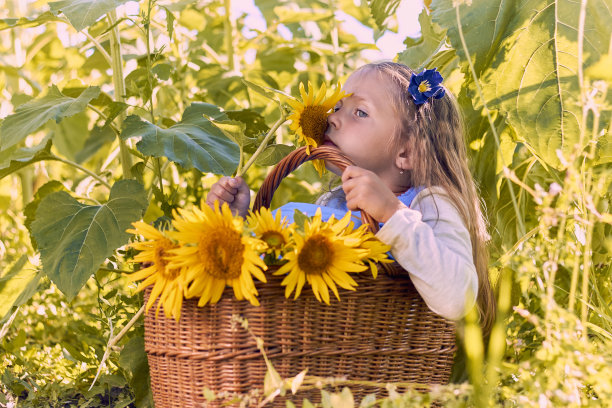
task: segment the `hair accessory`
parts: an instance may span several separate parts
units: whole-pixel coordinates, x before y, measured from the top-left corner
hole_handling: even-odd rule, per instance
[[[430,98],[440,99],[444,96],[445,92],[444,88],[440,85],[443,79],[440,73],[433,69],[426,69],[422,72],[418,74],[412,73],[408,90],[412,96],[416,105],[424,104]]]

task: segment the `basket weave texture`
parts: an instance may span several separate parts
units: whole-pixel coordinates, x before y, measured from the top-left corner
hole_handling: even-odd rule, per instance
[[[231,316],[237,313],[248,320],[250,330],[263,340],[266,353],[281,377],[288,378],[308,367],[308,375],[327,377],[345,377],[352,380],[384,382],[409,382],[430,385],[448,383],[455,350],[455,325],[433,313],[426,305],[414,287],[406,272],[394,262],[389,269],[398,272],[395,277],[384,273],[373,279],[369,271],[353,276],[359,285],[356,291],[340,291],[341,302],[332,297],[330,306],[320,303],[306,284],[298,300],[284,298],[283,276],[272,276],[273,266],[266,274],[268,283],[256,282],[260,306],[256,307],[245,301],[235,301],[231,288],[227,288],[218,304],[197,308],[197,298],[183,301],[180,322],[149,312],[145,317],[145,348],[148,356],[155,407],[206,407],[203,391],[205,387],[217,393],[247,393],[253,389],[262,388],[266,369],[265,362],[252,336],[231,322]],[[342,168],[351,163],[333,148],[319,147],[306,156],[303,148],[295,151],[280,162],[268,176],[256,199],[255,208],[269,205],[273,192],[284,177],[306,160],[326,158]],[[297,403],[305,396],[313,401],[320,400],[320,390],[305,390],[293,397]],[[357,399],[377,389],[365,386],[350,386]],[[282,398],[274,401],[274,406],[286,406]],[[378,226],[366,215],[364,222]]]

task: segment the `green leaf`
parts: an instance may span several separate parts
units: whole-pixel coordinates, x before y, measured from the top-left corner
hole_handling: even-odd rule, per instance
[[[243,83],[250,89],[267,98],[274,101],[280,105],[280,101],[278,97],[275,93],[279,93],[285,95],[287,95],[284,92],[266,87],[247,80],[242,78]]]
[[[80,151],[76,153],[75,160],[79,163],[83,163],[99,151],[103,146],[111,144],[115,138],[115,133],[110,127],[106,126],[102,127],[94,126],[94,128],[90,131],[88,139],[84,142],[84,146]]]
[[[34,221],[38,207],[42,199],[52,193],[60,191],[67,191],[66,187],[61,182],[54,180],[52,180],[40,187],[36,192],[32,201],[25,206],[24,210],[24,214],[26,218],[24,224],[30,232],[30,238],[32,243],[33,249],[37,250],[38,246],[36,241],[32,234],[32,230],[31,225]]]
[[[167,80],[171,77],[170,76],[174,69],[175,68],[171,65],[166,63],[159,63],[154,66],[151,71],[161,80]]]
[[[288,6],[279,6],[274,8],[274,12],[278,17],[281,24],[298,23],[308,21],[317,21],[330,19],[334,17],[334,14],[328,9],[306,9],[302,8],[298,9]]]
[[[186,169],[196,168],[204,173],[211,172],[218,174],[229,175],[233,173],[238,164],[239,149],[237,145],[226,137],[223,132],[203,115],[222,115],[219,110],[208,104],[194,103],[186,109],[180,122],[165,130],[134,115],[128,117],[124,122],[124,127],[120,137],[124,140],[133,137],[143,137],[135,146],[142,154],[157,157],[165,157],[177,163]]]
[[[85,112],[81,112],[65,119],[58,123],[50,123],[49,127],[52,132],[53,145],[58,152],[60,156],[64,157],[72,161],[76,161],[76,155],[84,146],[89,133],[88,124],[88,118]]]
[[[262,166],[271,166],[276,164],[295,149],[296,147],[282,144],[274,144],[266,147],[257,158],[255,161],[256,164]]]
[[[98,96],[100,92],[100,88],[96,86],[87,88],[76,98],[70,97],[63,95],[55,85],[51,85],[48,93],[44,97],[35,99],[19,106],[16,110],[14,114],[7,116],[4,120],[0,129],[0,149],[4,150],[22,141],[25,137],[34,132],[51,119],[55,119],[56,122],[60,122],[63,118],[71,116],[83,111],[87,106],[90,101]]]
[[[368,5],[373,18],[380,33],[378,37],[388,28],[389,18],[396,13],[397,9],[401,2],[401,0],[368,0]]]
[[[417,40],[407,37],[405,42],[407,49],[398,55],[398,61],[405,64],[418,72],[424,69],[438,52],[445,46],[446,40],[446,33],[431,21],[431,18],[424,8],[419,17],[419,21],[421,29],[421,38]],[[437,68],[440,72],[440,67]]]
[[[37,288],[39,279],[42,275],[28,263],[28,259],[26,255],[22,255],[0,279],[0,299],[3,299],[0,303],[0,322],[4,321],[13,308],[21,305],[28,301],[33,295]]]
[[[51,12],[46,12],[38,16],[30,18],[28,17],[14,18],[10,18],[0,19],[0,31],[3,30],[18,27],[26,28],[39,26],[53,21],[63,21]]]
[[[578,28],[581,3],[570,0],[523,0],[511,2],[500,0],[474,0],[471,7],[459,6],[461,25],[470,54],[483,87],[484,96],[490,108],[495,108],[506,114],[517,135],[541,161],[556,168],[560,165],[557,149],[567,157],[579,140],[581,130],[590,133],[591,122],[587,123],[587,129],[579,129],[582,116],[578,78]],[[594,65],[608,52],[608,43],[612,33],[612,16],[608,0],[594,0],[587,3],[584,36],[584,68]],[[457,28],[456,14],[452,0],[436,0],[434,4],[433,20],[448,30],[449,39],[462,60],[466,60]],[[610,115],[607,111],[602,117],[602,123],[608,122]],[[476,96],[475,101],[477,109],[483,102]],[[608,104],[612,100],[612,95],[608,95]]]
[[[135,406],[153,406],[152,393],[151,394],[149,367],[147,357],[145,350],[144,338],[141,336],[136,336],[131,338],[121,351],[119,358],[119,363],[121,367],[127,370],[131,373],[131,377],[129,381],[131,389],[134,391],[134,402]]]
[[[160,7],[165,10],[166,16],[166,20],[168,36],[171,40],[172,39],[174,30],[174,25],[175,19],[176,19],[174,15],[167,7],[161,6]]]
[[[52,13],[57,14],[61,11],[68,19],[77,31],[79,31],[93,24],[97,19],[121,5],[128,2],[130,0],[62,0],[64,1],[50,2],[49,5]]]
[[[0,179],[1,179],[35,162],[46,160],[55,159],[55,156],[50,151],[52,142],[48,136],[39,145],[32,147],[27,147],[19,148],[13,146],[5,150],[0,151]]]
[[[250,138],[256,138],[266,134],[268,132],[269,128],[266,123],[265,119],[262,115],[251,109],[244,109],[242,110],[231,110],[225,112],[228,118],[235,121],[240,121],[246,125],[245,134]]]
[[[120,180],[113,185],[108,202],[102,205],[85,205],[72,198],[67,192],[56,192],[49,195],[42,200],[36,212],[36,219],[32,224],[32,232],[38,244],[44,271],[69,300],[73,299],[89,278],[99,267],[118,247],[127,243],[130,235],[125,230],[130,227],[131,223],[140,219],[147,206],[147,196],[142,185],[134,180]]]
[[[254,138],[250,138],[245,135],[246,126],[242,121],[226,120],[223,121],[215,121],[214,124],[217,127],[231,140],[240,146],[247,146],[255,144],[257,140]]]

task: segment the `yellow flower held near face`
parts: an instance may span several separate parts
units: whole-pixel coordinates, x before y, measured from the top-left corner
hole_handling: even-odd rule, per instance
[[[214,210],[205,205],[190,211],[179,209],[173,222],[175,229],[171,236],[180,243],[180,247],[172,251],[174,255],[170,260],[170,266],[185,268],[188,285],[186,297],[199,297],[199,306],[218,302],[226,286],[231,286],[237,299],[247,299],[254,305],[259,305],[256,295],[258,294],[252,278],[254,276],[261,281],[267,282],[263,271],[267,268],[256,249],[262,246],[261,241],[243,234],[243,218],[233,216],[226,203],[220,210],[217,203]]]
[[[299,86],[302,102],[295,100],[288,100],[289,105],[293,108],[293,113],[287,118],[293,121],[290,126],[291,130],[296,132],[299,137],[299,143],[306,144],[308,155],[310,146],[317,147],[324,141],[324,134],[327,128],[327,119],[332,108],[336,105],[339,100],[349,95],[344,93],[338,85],[335,91],[329,98],[325,98],[326,94],[326,86],[323,84],[316,95],[312,85],[308,81],[308,93],[305,91],[303,82]],[[313,163],[319,174],[323,173],[325,168],[322,160],[315,160]]]
[[[247,222],[250,229],[254,232],[255,236],[266,244],[265,252],[272,254],[276,257],[280,256],[289,242],[291,234],[294,228],[293,224],[289,227],[286,218],[281,219],[281,213],[279,210],[274,217],[269,209],[263,207],[258,211],[247,216]]]
[[[346,244],[341,234],[338,233],[334,227],[335,223],[348,224],[350,213],[340,221],[331,220],[326,223],[321,221],[321,212],[319,208],[311,221],[306,222],[303,236],[299,233],[293,234],[294,250],[286,254],[283,259],[289,261],[274,273],[278,275],[287,274],[281,283],[285,287],[285,296],[289,297],[294,290],[296,299],[299,295],[306,281],[311,285],[313,292],[318,300],[329,304],[329,287],[335,295],[339,299],[337,285],[348,290],[355,290],[357,283],[350,277],[349,273],[362,271],[368,268],[359,261],[367,254],[367,250],[357,248]]]
[[[180,315],[185,285],[183,273],[180,268],[175,268],[168,265],[168,258],[170,251],[179,247],[162,233],[147,223],[140,221],[132,224],[135,228],[126,231],[133,234],[142,235],[146,240],[129,244],[133,248],[140,251],[134,258],[135,262],[143,263],[151,265],[130,275],[130,280],[135,281],[144,279],[136,290],[140,291],[149,286],[154,285],[146,306],[147,312],[159,296],[159,301],[156,312],[156,317],[162,304],[166,317],[174,317],[178,322]]]

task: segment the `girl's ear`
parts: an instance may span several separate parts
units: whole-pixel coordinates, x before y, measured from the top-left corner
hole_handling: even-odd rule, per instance
[[[414,158],[414,143],[412,138],[409,141],[403,144],[398,150],[395,159],[395,163],[398,169],[406,170],[410,170],[413,168]]]

